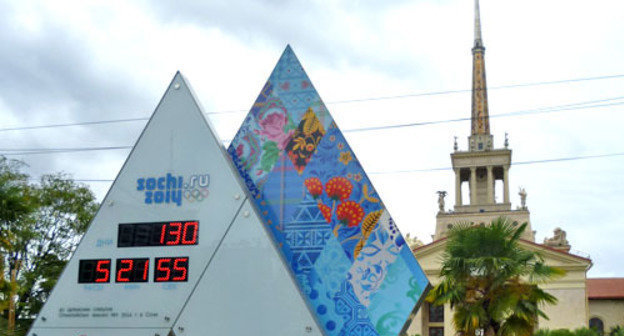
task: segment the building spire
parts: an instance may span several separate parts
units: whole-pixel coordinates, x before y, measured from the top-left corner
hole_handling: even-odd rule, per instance
[[[490,132],[487,93],[484,55],[485,49],[482,39],[479,0],[475,0],[475,16],[474,31],[475,37],[474,46],[472,50],[473,56],[473,71],[472,94],[471,134],[470,141],[470,150],[487,150],[492,149],[492,144]]]
[[[475,24],[474,31],[475,47],[483,47],[482,37],[481,30],[480,11],[479,0],[475,0]]]

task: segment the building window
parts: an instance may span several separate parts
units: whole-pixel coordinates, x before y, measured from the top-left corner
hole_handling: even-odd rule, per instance
[[[596,331],[601,335],[604,335],[604,324],[602,320],[600,318],[594,317],[589,320],[589,326],[590,328],[595,330]]]
[[[444,306],[442,305],[434,305],[430,304],[429,307],[429,322],[444,322]]]
[[[444,336],[444,328],[442,327],[430,327],[429,330],[429,335],[427,336]]]

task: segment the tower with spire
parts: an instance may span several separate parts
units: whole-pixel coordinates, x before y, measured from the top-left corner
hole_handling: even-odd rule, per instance
[[[479,0],[475,0],[474,37],[474,45],[472,49],[473,62],[472,83],[471,129],[468,139],[468,149],[463,152],[455,142],[454,151],[451,155],[452,164],[455,175],[455,204],[453,210],[449,211],[445,210],[442,202],[437,216],[434,240],[444,238],[451,227],[458,223],[469,223],[477,225],[486,224],[501,216],[507,217],[514,223],[521,224],[527,222],[528,226],[523,238],[534,242],[534,234],[531,229],[528,209],[524,204],[513,211],[510,200],[509,179],[509,170],[511,166],[511,156],[512,152],[508,147],[507,138],[503,148],[495,148],[490,128],[486,79],[485,66],[485,49],[482,37]]]
[[[565,328],[572,329],[588,325],[591,307],[587,299],[587,271],[591,266],[591,259],[569,253],[570,245],[563,230],[556,228],[552,238],[545,239],[543,244],[535,243],[535,232],[531,229],[530,214],[526,204],[527,193],[522,187],[518,191],[520,204],[512,208],[509,184],[512,151],[510,151],[506,132],[502,147],[496,147],[490,129],[484,55],[485,51],[480,17],[479,0],[475,0],[474,45],[472,49],[473,63],[471,125],[467,146],[460,146],[455,138],[451,159],[455,178],[455,205],[450,210],[445,204],[446,191],[437,191],[437,198],[439,209],[436,218],[436,227],[432,242],[425,245],[418,242],[408,241],[414,254],[433,285],[439,284],[441,280],[442,263],[448,242],[445,238],[453,227],[459,224],[480,225],[488,225],[494,220],[500,217],[505,217],[514,225],[528,224],[518,242],[520,248],[539,252],[546,265],[557,267],[566,271],[566,275],[542,287],[558,299],[558,305],[542,307],[548,319],[539,316],[539,328],[556,329]],[[415,316],[406,334],[449,336],[457,335],[457,331],[452,323],[453,309],[449,304],[438,306],[425,303]],[[569,309],[569,307],[585,307],[585,309]]]

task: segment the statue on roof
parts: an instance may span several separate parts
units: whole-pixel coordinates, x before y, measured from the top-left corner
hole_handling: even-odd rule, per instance
[[[518,195],[520,196],[521,200],[521,209],[527,209],[526,204],[527,193],[525,189],[522,187],[521,186]]]
[[[555,248],[564,250],[569,251],[571,246],[566,238],[566,232],[559,227],[555,228],[555,229],[553,233],[553,237],[544,239],[544,245]]]
[[[425,244],[416,237],[410,237],[410,233],[407,233],[406,237],[405,235],[405,240],[410,249],[412,250],[420,246],[422,246]]]
[[[445,191],[437,191],[438,197],[439,212],[444,212],[445,210],[445,198],[447,194],[447,192]]]

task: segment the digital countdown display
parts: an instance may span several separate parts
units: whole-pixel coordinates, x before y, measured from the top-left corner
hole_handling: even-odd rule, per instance
[[[189,245],[198,245],[199,221],[175,221],[173,222],[139,223],[119,224],[118,231],[118,247],[141,247],[164,246]]]
[[[154,282],[174,282],[187,281],[188,267],[188,257],[176,257],[172,258],[155,258],[155,263]]]
[[[115,260],[115,271],[112,270],[113,261],[109,259],[87,259],[79,261],[78,280],[79,284],[100,283],[110,283],[112,278],[117,283],[134,283],[149,282],[150,268],[153,268],[153,282],[188,282],[189,262],[189,256],[177,257],[155,257],[152,264],[150,258],[119,258]],[[179,221],[144,223],[124,223],[118,225],[118,235],[117,248],[140,247],[190,246],[198,244],[199,221]]]
[[[116,259],[116,275],[115,282],[148,282],[149,266],[149,258],[136,258],[134,259]]]
[[[88,260],[80,260],[79,265],[79,270],[78,283],[106,283],[110,281],[111,259],[92,259]]]

